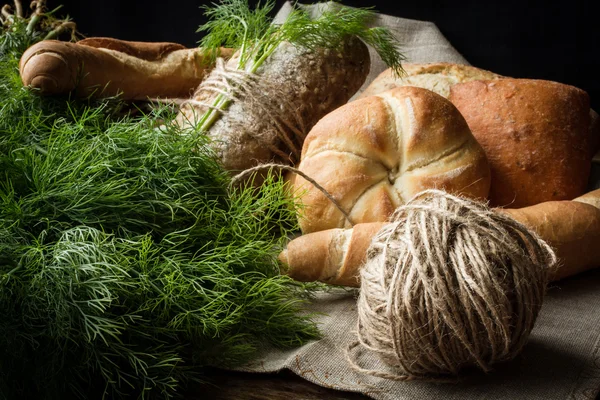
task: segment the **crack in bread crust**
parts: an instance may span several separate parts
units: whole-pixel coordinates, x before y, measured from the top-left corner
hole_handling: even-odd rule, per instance
[[[439,153],[438,157],[428,160],[428,162],[414,162],[410,165],[409,165],[404,169],[400,171],[400,175],[401,174],[414,171],[425,167],[429,167],[435,164],[443,161],[443,160],[452,156],[456,153],[460,151],[465,151],[472,141],[472,138],[466,138],[466,140],[459,145]]]

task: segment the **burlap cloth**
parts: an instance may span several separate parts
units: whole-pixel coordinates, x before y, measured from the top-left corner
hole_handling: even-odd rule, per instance
[[[551,285],[529,342],[520,356],[511,361],[498,365],[493,372],[486,374],[475,371],[467,372],[458,383],[437,383],[418,381],[401,382],[382,379],[355,372],[346,362],[345,349],[355,338],[356,314],[356,291],[340,291],[319,294],[309,306],[309,311],[322,314],[317,318],[323,337],[300,348],[284,351],[266,347],[254,362],[239,369],[254,372],[272,372],[288,369],[305,379],[329,388],[362,393],[376,399],[534,399],[595,399],[600,391],[600,268]],[[432,62],[441,61],[467,64],[466,60],[450,45],[433,23],[380,15],[374,23],[390,27],[403,44],[402,50],[410,62]],[[372,68],[367,84],[385,68],[378,56],[372,55]],[[590,187],[600,187],[600,168],[595,164]],[[361,359],[363,366],[381,365],[375,356],[364,355]],[[289,13],[290,7],[288,3],[280,10],[279,19]]]

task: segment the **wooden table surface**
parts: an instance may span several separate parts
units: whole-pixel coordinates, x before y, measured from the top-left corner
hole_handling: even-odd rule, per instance
[[[247,373],[216,370],[212,370],[207,373],[208,384],[191,388],[190,392],[185,396],[186,400],[306,400],[365,400],[370,398],[363,395],[355,393],[338,391],[321,387],[303,379],[288,371],[272,374]]]

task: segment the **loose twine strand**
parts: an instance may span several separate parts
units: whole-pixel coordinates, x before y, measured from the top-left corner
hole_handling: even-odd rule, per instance
[[[375,237],[368,251],[366,264],[361,271],[361,288],[358,304],[357,339],[346,348],[346,359],[356,371],[382,378],[403,381],[414,379],[447,380],[465,366],[475,366],[489,372],[492,364],[515,357],[525,344],[541,306],[550,270],[556,266],[556,257],[552,249],[537,235],[511,217],[494,212],[485,204],[455,196],[438,190],[426,190],[395,211],[389,223]],[[377,354],[388,368],[365,368],[358,359],[364,350]]]
[[[228,67],[222,58],[217,58],[215,67],[206,79],[200,84],[193,97],[182,102],[180,109],[184,110],[185,106],[196,115],[203,115],[207,109],[225,115],[229,109],[223,109],[208,102],[197,99],[212,98],[214,96],[205,96],[207,92],[223,96],[230,101],[243,101],[246,109],[261,117],[261,123],[267,123],[272,127],[278,138],[286,149],[282,150],[280,144],[262,136],[261,132],[245,129],[245,121],[240,121],[240,128],[249,133],[252,138],[266,147],[280,158],[294,162],[300,160],[301,146],[308,132],[301,114],[298,108],[288,100],[289,96],[279,90],[276,85],[267,85],[259,75],[235,68]]]
[[[351,226],[355,225],[351,217],[350,216],[333,196],[322,186],[312,178],[300,170],[294,167],[276,163],[266,163],[247,169],[236,175],[231,180],[230,186],[234,187],[250,175],[265,170],[271,170],[274,168],[291,172],[301,176],[324,194],[336,207],[340,211]]]

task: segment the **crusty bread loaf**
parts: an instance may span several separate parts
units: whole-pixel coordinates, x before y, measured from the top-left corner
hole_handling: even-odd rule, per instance
[[[218,157],[225,169],[232,171],[244,170],[266,162],[276,162],[286,164],[298,163],[304,139],[310,130],[323,116],[347,102],[366,80],[370,66],[369,52],[365,44],[356,37],[349,37],[338,50],[319,48],[312,50],[286,42],[280,44],[258,69],[252,82],[246,82],[246,89],[233,94],[236,98],[208,130],[207,134],[211,138]],[[211,104],[219,93],[202,84],[194,94],[193,100],[183,106],[175,121],[179,126],[195,128],[208,108],[204,104]],[[238,60],[235,54],[225,67],[235,70]],[[217,70],[207,77],[208,83],[213,79],[223,80]]]
[[[118,95],[125,100],[144,100],[150,97],[188,98],[212,67],[204,56],[201,49],[187,49],[176,43],[160,43],[130,42],[109,38],[89,38],[76,43],[46,40],[32,46],[21,56],[20,67],[21,78],[24,85],[38,89],[41,94],[52,95],[71,93],[77,97],[110,97]],[[222,49],[222,56],[228,58],[233,52],[229,49]]]
[[[299,169],[318,183],[338,201],[354,223],[385,221],[397,207],[424,189],[436,188],[477,198],[485,198],[488,194],[490,179],[488,164],[484,152],[472,135],[463,117],[449,101],[429,90],[413,87],[401,87],[378,95],[351,102],[322,118],[308,135],[303,147]],[[301,196],[305,208],[299,222],[303,233],[349,226],[343,214],[322,192],[300,176],[295,176],[294,187]]]
[[[466,119],[474,135],[485,151],[490,163],[492,178],[490,193],[490,205],[518,208],[554,200],[570,200],[585,192],[591,167],[589,98],[586,92],[575,87],[549,81],[522,79],[501,79],[489,81],[474,81],[455,85],[451,89],[450,99]]]
[[[537,233],[555,249],[559,262],[559,268],[553,273],[550,279],[557,280],[600,266],[600,189],[570,201],[552,201],[520,209],[498,209],[498,211],[509,215]],[[367,258],[367,250],[376,234],[386,223],[356,224],[352,229],[332,229],[308,234],[292,240],[280,255],[279,260],[284,264],[283,271],[294,279],[302,281],[314,281],[318,280],[331,284],[353,286],[359,286],[359,272]]]
[[[414,86],[424,88],[435,92],[447,98],[449,95],[451,86],[460,83],[475,80],[489,80],[502,78],[501,76],[489,71],[470,66],[450,63],[433,63],[419,64],[403,63],[403,68],[406,73],[401,76],[396,76],[390,68],[382,72],[361,94],[357,99],[375,95],[394,88],[404,86]]]

